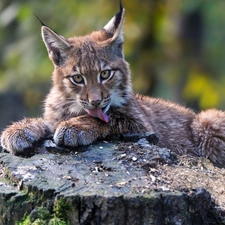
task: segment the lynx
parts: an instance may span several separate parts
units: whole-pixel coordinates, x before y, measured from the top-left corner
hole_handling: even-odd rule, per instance
[[[35,143],[50,136],[57,146],[64,146],[75,147],[81,145],[88,145],[99,139],[103,139],[108,136],[125,133],[137,133],[154,132],[159,140],[158,146],[168,148],[180,154],[189,154],[206,157],[218,166],[224,166],[225,162],[225,113],[218,110],[212,109],[195,114],[192,110],[164,100],[142,96],[133,92],[129,67],[124,58],[123,49],[123,24],[125,11],[121,5],[120,10],[102,29],[81,37],[64,38],[43,24],[42,29],[42,37],[50,58],[54,66],[52,78],[52,87],[45,101],[45,107],[43,118],[26,118],[21,121],[14,123],[3,131],[1,135],[1,146],[14,154],[20,154],[31,150]]]

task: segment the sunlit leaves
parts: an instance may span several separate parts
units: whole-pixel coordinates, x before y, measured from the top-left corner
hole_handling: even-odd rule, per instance
[[[220,96],[219,95],[219,90],[218,90],[216,82],[206,74],[199,71],[192,71],[190,75],[186,85],[183,92],[185,98],[189,100],[193,100],[198,101],[201,108],[203,109],[212,108],[216,107],[219,103]]]
[[[190,0],[186,1],[178,0],[169,1],[153,0],[123,0],[123,4],[126,10],[124,27],[125,45],[125,56],[131,65],[134,88],[142,93],[151,94],[155,97],[161,97],[190,105],[194,102],[196,107],[201,108],[216,107],[225,108],[225,87],[225,51],[223,47],[225,34],[225,15],[224,11],[225,5],[225,0]],[[27,105],[40,104],[50,87],[51,75],[53,67],[48,58],[46,50],[41,38],[40,31],[41,25],[34,15],[35,14],[54,30],[66,37],[85,34],[97,29],[101,29],[107,22],[119,9],[119,1],[96,0],[42,1],[27,0],[15,1],[1,0],[0,7],[0,91],[16,91],[24,94]],[[200,53],[195,48],[191,49],[187,39],[183,39],[182,33],[184,17],[198,10],[203,20],[202,36]],[[196,70],[196,63],[201,69]],[[31,98],[36,100],[29,104]]]

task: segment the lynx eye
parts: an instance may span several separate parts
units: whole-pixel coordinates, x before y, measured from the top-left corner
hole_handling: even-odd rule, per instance
[[[106,80],[109,78],[110,78],[111,74],[111,70],[103,70],[100,74],[100,79],[101,81]]]
[[[84,79],[82,75],[76,74],[78,75],[74,75],[70,77],[70,81],[74,84],[84,84]]]

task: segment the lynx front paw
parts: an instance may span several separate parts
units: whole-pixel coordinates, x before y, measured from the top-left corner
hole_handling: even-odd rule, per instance
[[[75,147],[81,145],[86,145],[90,144],[97,139],[96,135],[87,127],[83,126],[75,126],[71,125],[67,122],[62,122],[58,127],[54,135],[54,141],[58,146],[62,146]]]
[[[29,119],[27,118],[23,120],[15,123],[10,126],[5,130],[3,132],[1,135],[1,146],[12,153],[17,154],[21,154],[25,150],[33,147],[34,143],[47,136],[50,132],[49,128],[46,124],[43,119],[39,118],[35,119]]]

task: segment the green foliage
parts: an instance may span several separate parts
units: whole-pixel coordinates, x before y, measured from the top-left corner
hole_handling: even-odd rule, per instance
[[[55,202],[54,209],[53,208],[55,218],[57,218],[63,221],[68,221],[67,213],[70,209],[71,207],[67,201],[65,199],[61,198],[59,199]]]
[[[32,224],[30,220],[30,217],[29,216],[25,216],[23,220],[22,221],[17,223],[16,225],[31,225]]]
[[[224,25],[225,17],[224,10],[225,2],[221,0],[214,1],[206,0],[191,0],[187,1],[177,0],[175,4],[170,1],[163,1],[123,0],[123,4],[126,10],[126,18],[124,26],[125,46],[125,56],[131,66],[135,90],[144,94],[148,94],[192,105],[198,108],[216,107],[225,108],[224,94],[225,49],[221,48],[225,34]],[[50,87],[51,77],[53,66],[48,58],[46,49],[41,39],[40,30],[40,25],[34,14],[38,16],[54,30],[66,37],[85,34],[103,27],[107,22],[119,9],[118,1],[95,0],[97,1],[87,0],[83,1],[79,0],[59,1],[52,0],[46,1],[36,1],[32,0],[14,1],[2,0],[0,4],[0,48],[1,52],[0,59],[0,92],[13,91],[22,93],[27,107],[31,113],[36,112]]]
[[[70,224],[58,218],[53,218],[49,221],[48,225],[68,225]]]
[[[206,76],[208,75],[203,73],[198,73],[194,71],[193,72],[190,76],[185,88],[184,89],[184,96],[188,99],[198,99],[199,97],[199,103],[200,107],[204,109],[216,107],[219,103],[219,94],[217,89],[216,88],[216,82],[211,78]],[[194,80],[196,82],[191,82]]]
[[[43,220],[51,219],[50,218],[51,216],[49,211],[44,207],[39,207],[37,210],[37,216],[40,221]]]
[[[70,224],[58,218],[53,218],[49,220],[43,219],[39,219],[39,218],[37,219],[33,222],[32,223],[29,216],[28,216],[23,220],[21,220],[23,221],[16,224],[19,225],[68,225]]]
[[[22,221],[17,223],[17,225],[69,225],[68,219],[66,213],[70,208],[69,204],[63,199],[58,199],[60,200],[57,200],[54,206],[54,209],[52,214],[49,212],[47,208],[43,207],[38,207],[36,210],[36,215],[31,217],[31,215],[25,215]]]
[[[46,220],[41,219],[37,219],[32,223],[30,224],[32,225],[46,225]]]

